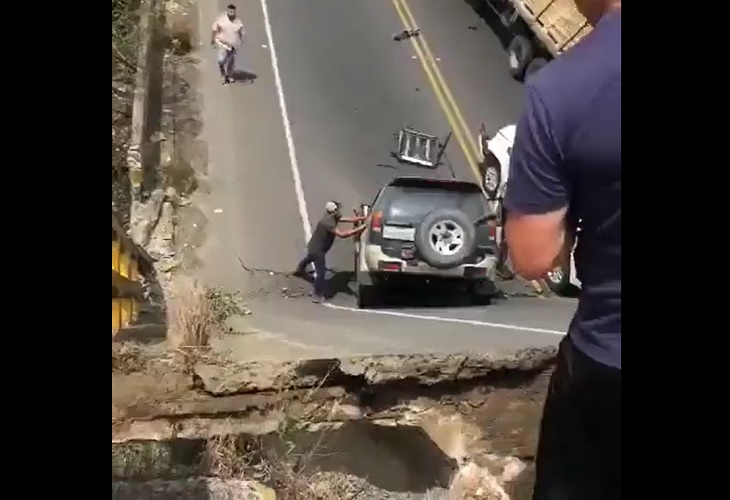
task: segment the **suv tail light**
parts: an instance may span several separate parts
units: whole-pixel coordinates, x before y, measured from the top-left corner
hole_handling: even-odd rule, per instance
[[[378,267],[380,271],[391,272],[397,272],[401,271],[401,265],[400,263],[392,262],[379,262]]]
[[[381,232],[382,228],[383,218],[383,214],[381,211],[377,211],[372,214],[370,229],[374,232]]]
[[[488,228],[488,232],[490,240],[495,241],[497,240],[497,228],[496,224],[489,224]]]

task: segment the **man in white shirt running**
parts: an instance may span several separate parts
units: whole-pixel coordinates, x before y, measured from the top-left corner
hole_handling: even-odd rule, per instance
[[[213,24],[212,29],[211,41],[212,45],[218,49],[218,63],[221,74],[223,84],[225,85],[233,82],[233,75],[235,64],[235,58],[237,49],[241,45],[244,33],[244,27],[242,21],[236,16],[236,6],[232,4],[228,4],[225,12],[220,15]]]

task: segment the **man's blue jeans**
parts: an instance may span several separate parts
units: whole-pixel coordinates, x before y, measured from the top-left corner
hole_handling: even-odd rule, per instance
[[[218,57],[217,59],[222,78],[232,78],[235,65],[236,52],[237,52],[235,48],[227,49],[223,47],[218,47]]]
[[[295,272],[302,275],[306,272],[306,268],[311,262],[313,265],[315,270],[314,285],[314,296],[324,297],[325,292],[326,274],[326,261],[324,255],[312,254],[307,254],[299,263]]]

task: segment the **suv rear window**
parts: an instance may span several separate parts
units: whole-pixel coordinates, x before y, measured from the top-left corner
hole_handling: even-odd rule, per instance
[[[489,208],[481,191],[473,192],[455,191],[422,187],[390,187],[387,197],[388,201],[385,211],[384,217],[387,221],[406,223],[412,223],[420,221],[425,215],[435,209],[442,208],[458,209],[462,211],[474,220],[484,215]]]

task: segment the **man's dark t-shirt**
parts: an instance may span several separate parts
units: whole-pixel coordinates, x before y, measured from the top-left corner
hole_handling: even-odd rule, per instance
[[[336,213],[326,213],[320,220],[317,225],[308,244],[308,253],[311,255],[323,256],[329,251],[333,244],[336,236],[335,231],[338,223],[339,217]]]
[[[578,349],[602,364],[621,369],[621,12],[617,11],[604,16],[593,31],[576,46],[541,70],[527,84],[527,107],[518,123],[505,202],[507,211],[523,214],[543,214],[568,207],[568,228],[580,227],[575,255],[576,270],[582,285],[578,308],[567,334]]]

